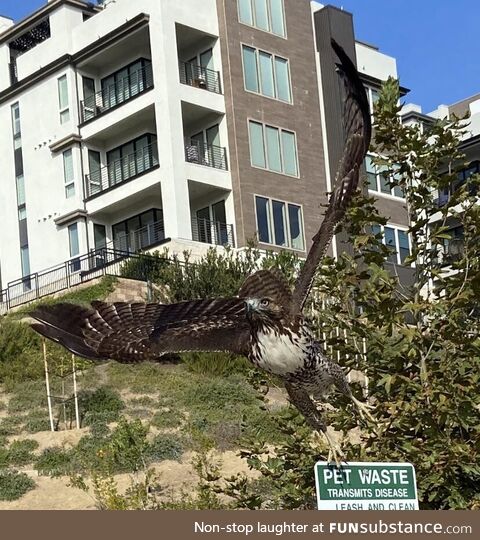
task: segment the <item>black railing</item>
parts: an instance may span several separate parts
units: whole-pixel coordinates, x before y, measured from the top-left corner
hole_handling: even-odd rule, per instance
[[[153,75],[151,63],[146,66],[135,71],[111,85],[108,85],[99,92],[90,96],[81,102],[82,123],[92,119],[129,100],[137,96],[153,87]]]
[[[203,89],[220,94],[222,93],[220,81],[220,76],[218,71],[212,70],[202,67],[195,63],[179,61],[180,83]]]
[[[8,284],[7,288],[0,292],[0,314],[4,314],[14,307],[20,306],[100,277],[107,275],[147,281],[150,279],[149,273],[158,263],[158,258],[143,254],[134,254],[130,252],[106,247],[91,251],[87,254],[76,257],[49,269],[29,275]],[[165,259],[165,263],[169,263],[169,259]],[[131,261],[136,261],[134,265]]]
[[[152,247],[162,242],[165,238],[164,222],[162,220],[147,225],[134,231],[117,236],[113,242],[114,249],[126,252],[135,252]]]
[[[233,227],[231,224],[227,224],[216,221],[211,221],[206,219],[193,217],[192,220],[192,239],[199,242],[217,245],[229,245],[234,247],[234,242]]]
[[[228,169],[226,154],[226,148],[214,145],[207,145],[195,139],[192,139],[185,143],[185,158],[187,162],[194,163],[219,169],[226,170]]]
[[[108,165],[95,171],[91,171],[85,178],[86,182],[86,199],[90,199],[98,195],[127,181],[144,174],[158,166],[158,151],[156,143],[152,143],[131,154],[125,156],[108,164]]]

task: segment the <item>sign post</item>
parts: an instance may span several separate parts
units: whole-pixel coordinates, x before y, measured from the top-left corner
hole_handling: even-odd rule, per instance
[[[320,461],[315,464],[315,474],[318,508],[320,510],[418,510],[418,503],[415,472],[413,465],[409,463],[355,462],[349,463],[342,463],[340,469],[334,464]]]

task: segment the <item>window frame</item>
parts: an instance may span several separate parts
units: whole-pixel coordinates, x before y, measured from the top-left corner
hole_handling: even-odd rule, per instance
[[[69,87],[67,74],[65,72],[63,75],[57,78],[57,89],[59,112],[60,124],[63,125],[71,121],[70,110]],[[61,81],[65,81],[66,100],[66,104],[62,107]],[[64,118],[65,113],[68,113],[68,117]]]
[[[74,157],[73,148],[68,148],[62,152],[63,168],[64,183],[65,197],[67,199],[75,197],[76,193],[75,167],[75,162]],[[67,177],[67,172],[65,155],[70,153],[71,159],[72,179],[68,180]],[[68,190],[73,187],[73,190],[71,194],[68,194]]]
[[[406,264],[401,260],[400,249],[399,235],[399,231],[406,233],[409,245],[409,257],[412,252],[412,248],[411,237],[408,231],[408,227],[394,224],[389,222],[385,225],[377,225],[380,229],[382,236],[382,244],[388,247],[385,241],[385,227],[394,230],[395,244],[395,252],[391,255],[395,254],[397,261],[395,262],[388,260],[386,261],[388,262],[402,266],[408,267],[410,266],[414,266],[414,263]]]
[[[363,85],[365,89],[369,106],[370,114],[372,122],[373,122],[374,118],[374,105],[376,101],[373,101],[373,93],[375,92],[378,96],[380,88],[374,87],[364,82],[363,81]]]
[[[261,122],[252,118],[247,118],[247,130],[249,142],[250,164],[253,168],[264,170],[275,174],[279,174],[283,176],[287,176],[291,178],[300,178],[300,170],[298,148],[297,135],[295,131],[278,126]],[[265,167],[262,167],[253,163],[252,159],[251,146],[250,125],[251,123],[259,125],[262,127],[263,154],[265,159]],[[266,128],[276,129],[278,133],[280,156],[281,172],[270,168],[266,134]],[[297,171],[296,176],[286,172],[285,171],[284,146],[282,136],[284,132],[294,135],[294,143],[296,166]]]
[[[253,46],[243,42],[240,42],[240,53],[242,65],[242,71],[244,87],[244,90],[249,93],[279,102],[291,105],[294,105],[292,81],[290,65],[290,59]],[[275,94],[273,97],[261,92],[261,85],[260,52],[271,57],[272,70],[273,78],[272,77],[273,89]],[[246,83],[244,55],[244,48],[253,50],[255,54],[256,79],[258,91],[252,90],[247,88]],[[278,97],[277,71],[276,66],[276,60],[277,58],[286,62],[288,78],[288,87],[290,100],[287,101]]]
[[[279,34],[273,31],[271,5],[271,0],[267,0],[267,16],[269,29],[266,30],[256,25],[256,20],[255,11],[254,0],[247,0],[250,5],[250,10],[252,21],[252,25],[246,22],[241,19],[240,6],[240,0],[237,0],[237,14],[239,23],[246,26],[250,28],[254,28],[259,31],[264,32],[277,37],[284,39],[288,39],[288,34],[287,29],[285,7],[285,1],[281,0],[282,4],[283,26],[284,34]]]
[[[295,202],[282,200],[282,199],[254,193],[253,198],[255,218],[255,231],[258,239],[258,226],[257,202],[257,198],[263,199],[267,201],[267,221],[269,242],[264,241],[259,239],[259,243],[293,251],[302,252],[306,252],[305,237],[305,226],[303,205]],[[275,228],[273,208],[273,202],[283,204],[284,212],[283,217],[286,231],[284,231],[286,240],[286,245],[277,244],[275,236]],[[289,210],[290,205],[300,209],[300,228],[303,248],[293,247],[293,241],[291,233]]]
[[[371,153],[367,153],[364,160],[364,165],[367,176],[367,187],[369,192],[374,193],[379,196],[395,200],[407,201],[405,195],[401,196],[395,194],[395,188],[401,186],[394,186],[390,187],[390,193],[387,193],[381,190],[381,178],[382,174],[378,169],[377,165],[373,164],[373,157],[379,157]],[[367,168],[366,163],[368,157],[371,161],[375,172],[369,174],[375,174],[376,184],[376,189],[372,189],[368,180],[368,176],[369,172]]]

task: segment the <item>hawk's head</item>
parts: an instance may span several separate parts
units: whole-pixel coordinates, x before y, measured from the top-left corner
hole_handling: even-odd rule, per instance
[[[245,301],[247,318],[251,321],[263,322],[274,321],[279,321],[284,318],[286,314],[284,306],[278,303],[271,297],[264,296],[262,297],[254,297],[246,298]]]
[[[260,270],[250,276],[246,279],[239,292],[239,297],[244,298],[247,318],[252,323],[262,324],[273,323],[284,323],[289,320],[291,304],[291,293],[287,283],[280,273],[272,270]]]

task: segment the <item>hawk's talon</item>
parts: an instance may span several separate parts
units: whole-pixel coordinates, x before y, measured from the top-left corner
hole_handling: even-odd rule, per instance
[[[351,399],[357,409],[361,419],[366,420],[366,419],[370,421],[371,422],[375,423],[376,421],[372,414],[369,411],[375,408],[371,405],[367,404],[360,401],[353,396],[351,396]]]
[[[345,458],[345,454],[344,454],[339,446],[333,441],[325,429],[321,431],[314,431],[314,437],[317,441],[317,444],[320,444],[321,433],[326,440],[329,447],[327,462],[330,463],[335,462],[337,468],[341,468],[342,464],[342,458]]]

